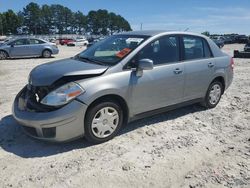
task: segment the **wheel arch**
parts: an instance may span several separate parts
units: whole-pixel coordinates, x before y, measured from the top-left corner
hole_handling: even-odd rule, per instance
[[[115,94],[108,94],[101,96],[97,98],[93,101],[91,102],[86,111],[86,112],[94,106],[101,103],[102,102],[109,101],[113,101],[117,103],[121,106],[123,113],[124,117],[123,120],[123,124],[126,124],[128,122],[129,114],[129,109],[127,103],[125,99],[119,95]],[[88,113],[85,113],[84,121],[86,118],[86,114]]]
[[[45,47],[42,51],[42,56],[43,54],[43,52],[46,50],[50,51],[52,55],[52,50],[51,49],[46,47],[46,49]]]
[[[3,49],[0,49],[0,51],[2,51],[6,53],[8,58],[9,56],[10,58],[9,52]]]
[[[210,84],[216,81],[220,81],[218,82],[222,83],[223,88],[222,95],[224,93],[225,89],[225,78],[223,76],[219,75],[220,76],[217,76],[212,80]]]

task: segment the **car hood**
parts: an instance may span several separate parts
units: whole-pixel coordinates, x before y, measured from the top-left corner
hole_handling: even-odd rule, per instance
[[[49,86],[62,79],[63,78],[71,78],[69,79],[65,79],[72,81],[96,76],[100,75],[105,72],[108,68],[107,66],[103,66],[101,65],[84,62],[69,58],[69,59],[60,60],[40,65],[34,68],[31,72],[29,76],[29,84],[30,84],[34,86]]]

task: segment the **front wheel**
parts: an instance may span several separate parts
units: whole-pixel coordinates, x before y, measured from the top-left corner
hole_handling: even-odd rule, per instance
[[[223,88],[222,83],[218,81],[215,81],[211,83],[206,94],[206,96],[202,104],[204,104],[202,105],[208,108],[212,108],[216,107],[220,100],[223,92]]]
[[[5,51],[0,51],[0,60],[2,60],[7,59],[8,55]]]
[[[96,105],[90,108],[86,114],[85,123],[85,136],[88,141],[92,143],[97,144],[105,142],[111,139],[115,136],[116,136],[122,125],[123,121],[123,112],[120,106],[120,105],[115,102],[111,101],[107,101],[109,102],[103,102]]]

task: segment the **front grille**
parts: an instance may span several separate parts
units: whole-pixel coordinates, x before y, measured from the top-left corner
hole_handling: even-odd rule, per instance
[[[38,137],[38,135],[36,129],[32,127],[22,126],[25,131],[32,136],[37,137]]]
[[[43,136],[43,137],[48,138],[52,138],[56,136],[56,127],[52,127],[54,128],[42,128]]]

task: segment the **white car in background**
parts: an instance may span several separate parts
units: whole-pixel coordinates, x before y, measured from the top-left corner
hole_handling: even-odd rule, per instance
[[[75,40],[71,41],[66,45],[68,46],[87,46],[89,43],[87,39],[83,38],[76,38]]]

